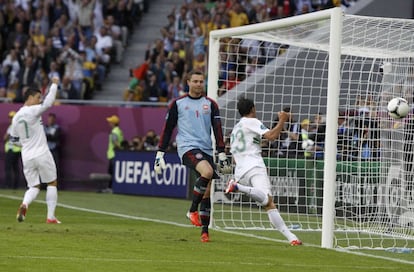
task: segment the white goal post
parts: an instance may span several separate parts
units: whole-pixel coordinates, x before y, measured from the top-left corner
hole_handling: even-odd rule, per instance
[[[339,7],[307,14],[241,27],[210,31],[208,73],[208,95],[217,101],[221,110],[224,134],[228,136],[239,117],[236,106],[239,96],[254,99],[258,118],[270,128],[276,122],[277,112],[289,107],[293,118],[280,140],[270,143],[262,142],[263,156],[269,170],[275,200],[288,226],[300,232],[321,232],[321,246],[327,248],[335,247],[384,249],[397,247],[414,248],[414,164],[413,160],[414,144],[414,122],[411,115],[401,120],[394,120],[387,115],[386,104],[393,97],[401,96],[413,104],[414,76],[414,20],[346,15]],[[259,207],[250,199],[238,194],[224,195],[223,190],[228,176],[214,182],[212,193],[212,226],[217,228],[240,229],[271,229],[270,225]],[[312,142],[304,141],[306,135],[311,138]]]

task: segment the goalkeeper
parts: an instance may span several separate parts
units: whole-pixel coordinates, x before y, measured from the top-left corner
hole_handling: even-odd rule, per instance
[[[230,164],[224,151],[225,146],[223,136],[221,122],[218,105],[210,98],[205,95],[204,84],[204,74],[198,71],[190,72],[187,82],[189,89],[189,93],[174,100],[170,103],[163,130],[161,134],[155,161],[154,169],[157,174],[161,173],[165,168],[164,153],[167,148],[173,133],[174,128],[177,126],[177,132],[176,141],[178,154],[183,164],[197,172],[198,176],[194,186],[192,203],[187,215],[193,225],[202,227],[201,236],[201,242],[209,242],[208,226],[210,219],[210,187],[212,178],[219,178],[216,169],[213,158],[213,149],[211,135],[213,129],[220,165],[221,172],[231,172]]]
[[[270,130],[260,121],[256,117],[256,109],[252,100],[244,98],[240,98],[237,105],[238,110],[242,118],[233,128],[231,136],[231,147],[230,151],[236,164],[235,171],[235,179],[230,179],[226,188],[225,193],[240,192],[247,194],[260,205],[264,207],[273,226],[285,236],[293,246],[303,244],[287,227],[275,205],[272,198],[270,181],[267,174],[267,170],[262,157],[262,152],[260,143],[262,138],[272,141],[278,138],[285,122],[290,119],[290,114],[284,111],[278,113],[279,121],[276,127]]]

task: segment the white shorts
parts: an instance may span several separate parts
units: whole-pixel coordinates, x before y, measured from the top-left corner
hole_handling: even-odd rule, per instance
[[[52,152],[47,152],[37,157],[23,162],[23,169],[24,175],[26,179],[28,187],[33,187],[42,183],[49,183],[57,179],[57,172],[55,162],[51,153]]]
[[[266,168],[257,167],[250,170],[244,174],[238,182],[243,185],[249,186],[253,187],[262,191],[268,195],[272,196],[270,180],[269,179]]]

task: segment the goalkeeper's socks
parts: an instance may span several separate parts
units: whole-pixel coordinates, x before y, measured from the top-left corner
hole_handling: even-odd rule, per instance
[[[206,198],[202,199],[200,207],[200,217],[202,225],[202,232],[208,232],[208,228],[210,221],[210,211],[211,207],[210,198]]]
[[[206,178],[200,176],[195,182],[193,193],[192,203],[190,208],[190,212],[193,212],[198,211],[198,207],[202,199],[207,187],[209,180]]]
[[[203,197],[203,195],[195,192],[194,190],[193,195],[193,197],[190,209],[189,211],[192,212],[198,211],[198,208],[199,204],[201,201]]]

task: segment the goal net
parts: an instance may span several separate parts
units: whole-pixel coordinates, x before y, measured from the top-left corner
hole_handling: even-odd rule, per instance
[[[218,101],[221,110],[224,133],[227,137],[240,117],[237,111],[237,101],[240,96],[253,99],[256,105],[257,118],[270,128],[277,124],[277,113],[283,109],[291,111],[292,118],[277,141],[271,142],[262,141],[263,157],[268,168],[275,202],[288,226],[298,232],[320,232],[322,247],[369,248],[383,249],[399,247],[414,248],[414,203],[413,180],[414,124],[412,116],[397,120],[388,116],[385,108],[392,97],[404,97],[409,103],[413,103],[414,63],[414,21],[409,20],[346,15],[338,8],[264,23],[210,32],[208,95]],[[228,175],[214,182],[212,197],[213,227],[237,230],[266,230],[272,228],[263,209],[248,197],[237,193],[223,194]]]

